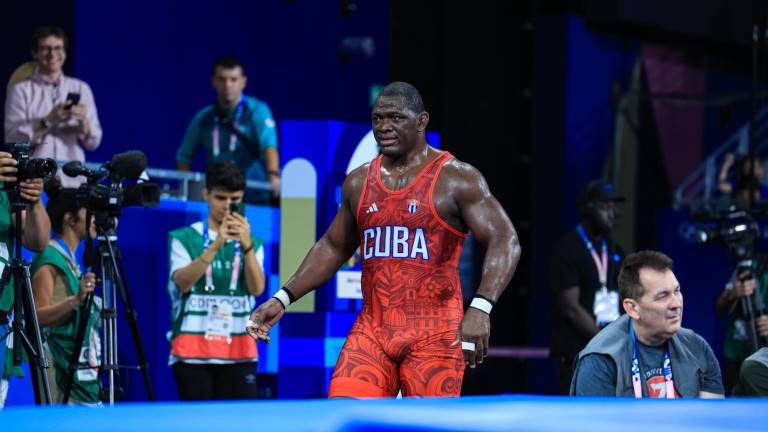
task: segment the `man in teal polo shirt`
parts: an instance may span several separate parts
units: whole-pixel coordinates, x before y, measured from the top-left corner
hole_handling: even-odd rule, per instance
[[[189,171],[194,156],[201,147],[205,150],[206,166],[210,166],[215,162],[225,160],[233,162],[240,168],[248,180],[268,181],[272,187],[271,193],[264,191],[252,191],[246,194],[245,201],[257,203],[265,203],[279,195],[280,179],[278,144],[276,125],[269,106],[264,102],[254,97],[244,95],[243,91],[247,83],[247,78],[242,63],[235,57],[222,57],[214,63],[211,81],[217,93],[217,99],[215,103],[204,108],[195,115],[187,129],[183,142],[176,154],[177,170]]]

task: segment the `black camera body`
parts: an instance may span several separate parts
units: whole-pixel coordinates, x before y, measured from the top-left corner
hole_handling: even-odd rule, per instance
[[[57,169],[57,165],[55,160],[48,158],[31,158],[30,155],[32,149],[31,144],[24,142],[18,143],[10,143],[6,145],[12,156],[18,163],[17,166],[18,171],[16,175],[18,182],[39,178],[46,179],[55,175]]]
[[[109,184],[92,183],[88,182],[81,185],[77,190],[75,199],[78,207],[85,207],[93,212],[97,215],[101,213],[111,216],[120,216],[120,211],[123,207],[134,206],[152,207],[158,205],[160,192],[158,186],[153,183],[140,183],[124,186],[122,183],[113,181]]]
[[[112,160],[104,164],[99,169],[89,169],[79,162],[75,161],[65,164],[63,168],[64,173],[70,176],[85,176],[88,180],[78,188],[75,197],[77,207],[85,207],[96,216],[97,227],[101,220],[113,219],[120,216],[122,207],[135,206],[149,207],[158,205],[160,193],[159,188],[156,184],[147,182],[124,185],[123,180],[135,180],[139,179],[147,164],[146,157],[141,151],[130,151],[113,156]],[[105,179],[110,180],[105,184],[100,182]]]
[[[724,246],[730,255],[740,262],[753,259],[756,252],[757,241],[760,237],[761,230],[757,218],[766,216],[766,207],[756,206],[750,210],[742,209],[734,205],[729,205],[717,207],[706,206],[692,213],[693,220],[697,222],[696,231],[696,237],[699,245],[709,245],[718,243]]]

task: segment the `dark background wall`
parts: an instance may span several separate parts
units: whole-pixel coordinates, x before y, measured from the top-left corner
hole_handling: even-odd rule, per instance
[[[525,345],[527,341],[527,325],[531,248],[530,238],[531,180],[531,84],[533,69],[533,35],[530,23],[532,10],[527,2],[503,2],[481,1],[469,5],[459,2],[410,1],[392,3],[392,44],[391,79],[411,81],[424,93],[432,124],[441,132],[442,147],[481,170],[494,193],[514,221],[523,245],[523,255],[513,282],[498,303],[492,318],[492,345]],[[525,363],[491,358],[483,368],[467,372],[463,393],[525,391]]]

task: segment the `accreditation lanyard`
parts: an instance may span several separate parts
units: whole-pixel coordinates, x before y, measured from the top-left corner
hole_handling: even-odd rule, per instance
[[[212,133],[213,147],[213,156],[218,157],[220,153],[220,136],[219,125],[220,121],[218,115],[214,115],[214,128]],[[238,122],[242,113],[244,105],[244,98],[241,99],[235,111],[233,117],[233,121],[232,128],[238,128]],[[231,133],[230,136],[229,151],[231,152],[235,150],[237,138],[235,133]]]
[[[79,264],[75,256],[69,248],[67,244],[64,242],[62,238],[58,236],[54,238],[60,247],[60,248],[65,254],[70,267],[77,278],[80,276],[82,272],[80,268]]]
[[[607,246],[604,238],[601,242],[601,255],[597,254],[592,243],[588,238],[582,226],[578,224],[577,230],[591,255],[596,266],[601,287],[602,290],[607,290],[608,257]]]
[[[230,285],[229,287],[231,294],[236,290],[241,262],[241,247],[239,241],[234,241],[234,254],[232,266],[232,274],[230,280]],[[205,292],[212,292],[216,289],[213,283],[212,267],[213,261],[207,267],[205,273],[206,279]],[[203,252],[210,246],[210,240],[207,219],[203,221]]]
[[[640,373],[639,362],[637,354],[637,341],[633,324],[630,320],[630,332],[633,342],[633,354],[631,370],[632,370],[632,381],[634,394],[635,398],[642,398],[642,387]],[[665,382],[665,399],[675,399],[675,392],[670,359],[669,350],[668,348],[665,352],[663,367],[663,371]]]

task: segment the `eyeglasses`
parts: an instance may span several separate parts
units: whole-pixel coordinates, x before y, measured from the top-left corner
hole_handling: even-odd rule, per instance
[[[57,53],[62,53],[65,51],[65,47],[62,45],[57,45],[55,46],[38,46],[38,51],[42,53],[47,54],[52,52]]]

